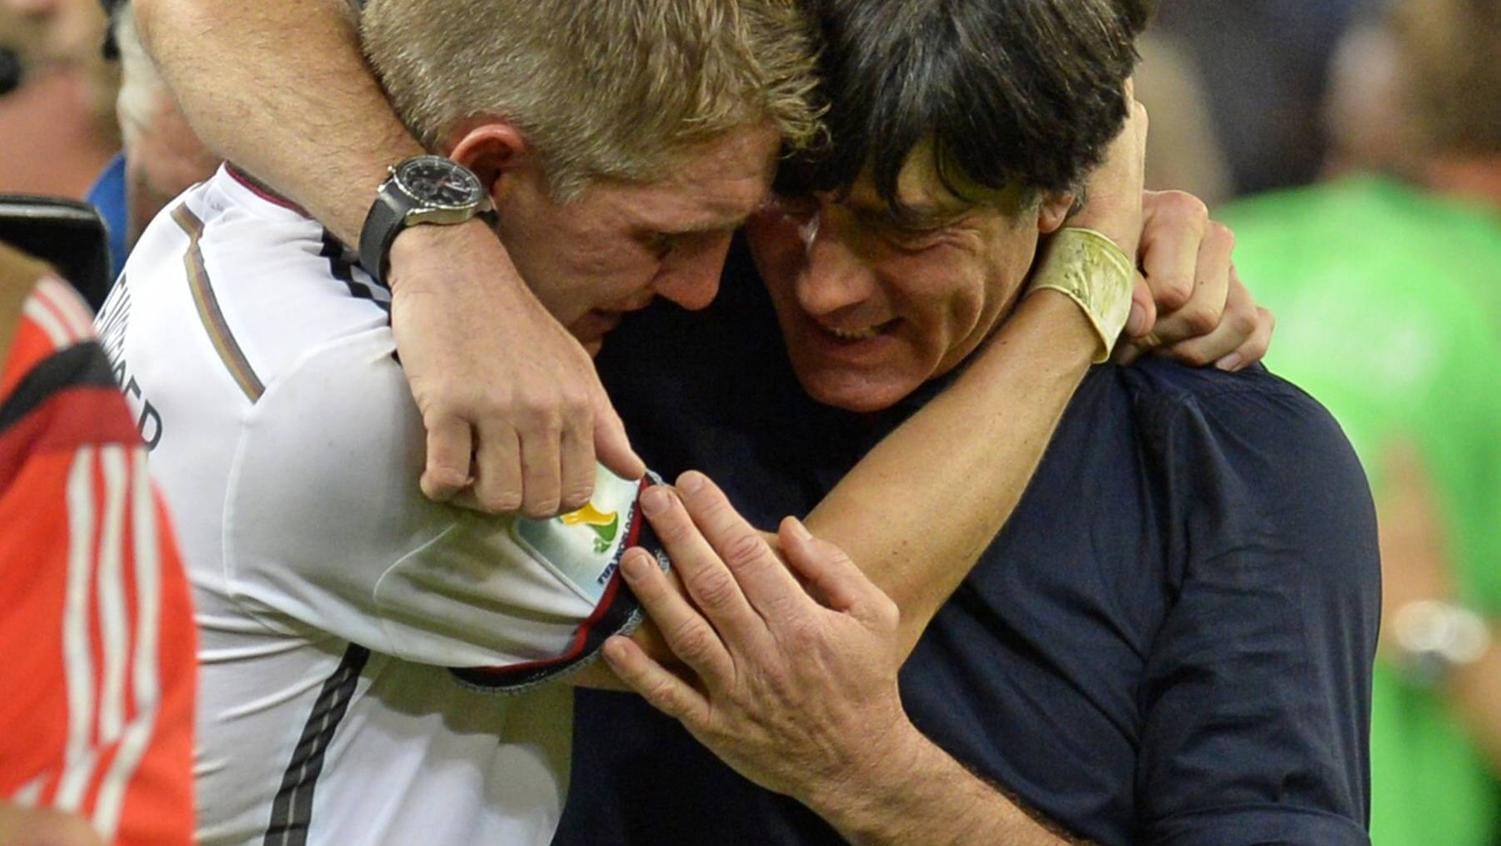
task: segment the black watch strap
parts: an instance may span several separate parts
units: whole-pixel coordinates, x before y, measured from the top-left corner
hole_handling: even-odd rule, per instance
[[[384,188],[379,192],[366,217],[359,239],[359,257],[361,266],[372,276],[377,284],[387,286],[385,279],[389,264],[389,252],[394,239],[402,229],[407,210],[399,206],[399,202]]]

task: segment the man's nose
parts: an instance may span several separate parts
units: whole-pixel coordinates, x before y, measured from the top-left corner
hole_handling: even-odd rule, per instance
[[[875,276],[855,243],[860,234],[851,228],[859,225],[839,211],[826,208],[816,229],[805,234],[807,241],[807,261],[797,283],[797,297],[800,305],[808,313],[815,316],[828,315],[869,300],[875,290]]]
[[[663,264],[662,270],[653,284],[654,292],[688,310],[698,310],[707,307],[717,294],[721,275],[732,237],[730,233],[691,239],[675,247]]]

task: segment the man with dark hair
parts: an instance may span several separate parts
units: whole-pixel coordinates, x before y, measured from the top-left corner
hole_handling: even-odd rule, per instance
[[[709,543],[673,556],[696,607],[676,599],[634,552],[621,570],[698,680],[684,683],[620,640],[605,651],[616,671],[689,733],[636,700],[598,692],[580,700],[572,797],[557,843],[699,843],[1060,843],[1075,835],[1103,844],[1367,844],[1369,688],[1379,606],[1374,518],[1364,476],[1337,426],[1311,398],[1257,367],[1234,375],[1153,360],[1133,369],[1099,365],[1085,376],[1020,504],[969,574],[933,573],[920,539],[909,549],[914,573],[958,590],[936,613],[901,670],[901,701],[912,724],[963,767],[920,766],[878,679],[913,646],[901,633],[925,612],[904,603],[895,634],[887,608],[838,568],[816,567],[785,526],[781,541],[824,610],[770,590],[769,550],[726,531],[726,508],[708,483],[690,473],[678,500],[642,501],[662,537],[682,545],[694,519]],[[722,481],[754,525],[806,510],[865,450],[964,373],[980,338],[1021,310],[1019,283],[1073,202],[1067,191],[1120,129],[1138,15],[1110,2],[867,3],[820,0],[833,155],[781,178],[782,201],[751,221],[716,306],[691,321],[659,309],[624,325],[600,365],[651,464],[668,472],[695,467]],[[988,829],[994,809],[1021,805],[1069,834]],[[756,787],[699,747],[700,740],[757,783],[786,792],[826,817]],[[1043,254],[1085,247],[1053,236]],[[995,786],[978,790],[962,767]],[[897,639],[893,656],[871,641]]]

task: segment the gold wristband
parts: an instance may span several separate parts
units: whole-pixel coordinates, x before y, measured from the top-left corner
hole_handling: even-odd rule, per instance
[[[1129,315],[1136,274],[1134,264],[1114,242],[1099,232],[1085,228],[1072,227],[1061,229],[1052,237],[1045,256],[1026,291],[1026,296],[1043,289],[1054,290],[1070,298],[1081,308],[1098,335],[1101,347],[1093,362],[1098,363],[1106,360]]]

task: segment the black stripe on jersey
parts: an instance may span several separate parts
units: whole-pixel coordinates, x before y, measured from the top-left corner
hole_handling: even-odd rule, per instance
[[[361,673],[370,656],[369,650],[351,643],[337,668],[324,683],[292,755],[272,807],[271,816],[263,842],[268,846],[302,846],[306,843],[311,821],[314,790],[323,765],[325,754],[351,700]]]
[[[49,356],[32,368],[0,406],[0,432],[15,424],[57,392],[70,387],[101,387],[118,388],[108,360],[97,342],[89,341],[66,348]]]
[[[388,289],[375,283],[373,278],[366,282],[356,278],[354,272],[358,266],[343,244],[332,233],[325,229],[322,234],[322,247],[319,254],[328,260],[331,275],[343,282],[353,297],[372,301],[390,315],[390,307]]]

